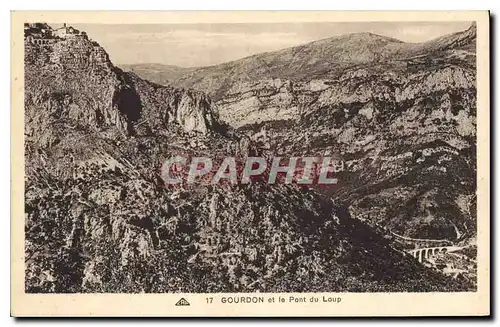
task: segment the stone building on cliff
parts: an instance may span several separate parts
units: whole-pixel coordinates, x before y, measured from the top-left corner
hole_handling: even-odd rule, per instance
[[[71,26],[67,26],[64,22],[63,27],[56,29],[53,31],[53,35],[56,37],[62,38],[63,39],[76,37],[84,35],[86,35],[85,32],[80,33],[80,31]]]
[[[48,24],[44,23],[24,23],[24,35],[26,44],[39,45],[49,45],[54,43],[59,40],[75,38],[79,38],[88,40],[87,34],[78,30],[71,26],[67,26],[64,22],[63,27],[56,29],[52,29]]]

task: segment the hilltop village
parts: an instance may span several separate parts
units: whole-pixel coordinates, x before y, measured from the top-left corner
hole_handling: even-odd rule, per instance
[[[50,63],[81,66],[94,65],[107,65],[109,62],[109,57],[105,50],[96,42],[89,39],[86,33],[64,23],[61,28],[54,29],[46,23],[24,23],[24,39],[26,56],[25,60],[30,63],[36,63],[43,64]],[[71,51],[63,51],[69,47],[71,47]]]
[[[48,24],[44,23],[24,23],[24,33],[25,41],[31,44],[42,45],[47,45],[58,41],[59,40],[69,38],[81,38],[88,39],[86,32],[82,32],[70,26],[68,26],[64,22],[63,27],[53,30]]]

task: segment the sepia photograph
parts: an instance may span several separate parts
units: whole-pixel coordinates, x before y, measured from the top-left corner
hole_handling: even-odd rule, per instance
[[[455,17],[434,15],[427,19],[392,13],[390,19],[342,20],[340,15],[330,20],[284,19],[280,21],[221,19],[179,22],[157,19],[150,22],[136,20],[104,19],[97,21],[63,13],[37,17],[35,11],[31,16],[20,13],[14,21],[19,53],[20,102],[12,110],[19,118],[19,196],[17,240],[18,283],[23,294],[41,296],[98,296],[173,296],[169,309],[216,305],[248,306],[278,302],[292,306],[312,302],[341,306],[345,296],[399,294],[424,300],[436,293],[478,296],[482,270],[484,302],[466,304],[487,309],[489,294],[488,278],[489,210],[489,171],[488,12]],[[197,301],[189,294],[205,294]],[[480,82],[484,101],[479,102]]]

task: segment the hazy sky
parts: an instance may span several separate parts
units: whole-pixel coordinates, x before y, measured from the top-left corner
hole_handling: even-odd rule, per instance
[[[380,22],[358,23],[274,23],[210,24],[147,24],[137,25],[133,24],[121,25],[97,24],[67,24],[87,32],[89,37],[99,42],[109,54],[114,64],[155,63],[188,67],[212,65],[245,57],[253,54],[281,49],[321,39],[349,33],[368,32],[388,36],[407,42],[423,42],[439,36],[467,29],[472,22]]]

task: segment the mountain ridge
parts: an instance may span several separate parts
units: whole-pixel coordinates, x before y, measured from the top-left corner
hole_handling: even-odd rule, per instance
[[[390,37],[369,33],[354,33],[327,38],[275,51],[260,53],[239,59],[215,65],[197,68],[192,68],[174,75],[170,75],[166,71],[158,82],[171,84],[183,87],[190,87],[208,92],[216,101],[225,94],[225,85],[234,83],[239,80],[245,80],[247,75],[253,78],[260,76],[270,78],[291,78],[298,81],[320,74],[324,76],[326,72],[334,77],[338,71],[360,63],[376,62],[395,55],[394,59],[418,56],[429,52],[445,50],[453,42],[458,43],[471,37],[475,37],[476,27],[474,23],[466,30],[419,43],[408,43]],[[314,67],[314,63],[309,63],[299,57],[297,61],[301,63],[297,66],[289,66],[294,64],[296,55],[308,56],[321,63],[318,67]],[[155,82],[155,76],[150,76],[148,70],[141,70],[142,76]],[[229,71],[234,77],[228,81],[222,76],[227,76]],[[277,67],[273,69],[265,69],[265,66]],[[376,46],[373,53],[369,46]],[[281,59],[285,64],[280,64]]]

